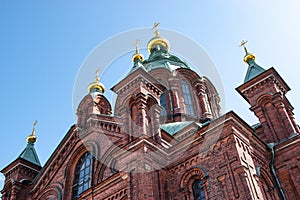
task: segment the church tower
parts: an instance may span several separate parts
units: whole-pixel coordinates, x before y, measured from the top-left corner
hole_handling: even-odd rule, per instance
[[[31,134],[27,138],[27,145],[25,148],[17,158],[17,159],[1,170],[5,177],[4,187],[2,191],[2,200],[11,200],[24,199],[27,197],[23,196],[24,191],[28,192],[30,182],[34,179],[41,169],[42,168],[34,146],[37,139],[35,135],[35,128],[37,124],[36,120]]]
[[[299,132],[299,128],[296,123],[293,114],[293,108],[292,106],[286,97],[286,93],[290,90],[289,86],[285,82],[273,67],[267,70],[264,69],[256,63],[254,54],[248,52],[247,48],[244,45],[245,53],[244,62],[248,64],[248,70],[243,84],[236,89],[246,100],[251,106],[250,110],[253,111],[258,118],[262,127],[262,131],[258,132],[259,136],[267,143],[278,143],[290,137],[294,134]]]
[[[293,113],[293,107],[286,97],[286,93],[291,89],[289,87],[273,67],[266,70],[256,63],[254,54],[249,53],[245,45],[246,42],[242,41],[242,46],[244,46],[245,53],[244,62],[248,64],[248,70],[243,84],[237,88],[237,90],[251,106],[250,109],[257,117],[260,123],[254,127],[255,133],[266,145],[269,150],[268,160],[269,160],[270,171],[281,199],[300,199],[300,190],[299,163],[300,157],[299,152],[300,146],[299,127],[296,122]]]

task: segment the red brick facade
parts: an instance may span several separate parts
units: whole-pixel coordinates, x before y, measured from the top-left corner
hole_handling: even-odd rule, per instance
[[[111,104],[101,93],[96,103],[92,93],[84,97],[78,108],[78,123],[70,129],[45,165],[41,168],[19,158],[2,170],[6,178],[2,192],[2,200],[51,200],[67,199],[140,200],[194,200],[198,194],[198,199],[239,199],[243,200],[250,199],[300,199],[300,145],[299,128],[293,117],[292,107],[285,95],[289,88],[273,67],[237,88],[238,92],[249,102],[251,108],[261,123],[252,128],[232,111],[221,116],[218,93],[208,78],[200,76],[189,68],[179,67],[173,71],[165,68],[156,68],[147,70],[147,63],[140,60],[135,60],[146,67],[138,67],[111,89],[118,95],[113,115],[111,112]],[[78,163],[86,152],[92,153],[91,173],[87,182],[88,187],[75,198],[74,191],[77,182],[76,173]],[[188,102],[193,106],[193,110],[188,110]],[[160,101],[164,93],[165,102]],[[188,82],[188,88],[183,82]],[[95,113],[95,106],[99,113]],[[165,115],[161,113],[165,108]],[[187,100],[189,93],[191,99]]]

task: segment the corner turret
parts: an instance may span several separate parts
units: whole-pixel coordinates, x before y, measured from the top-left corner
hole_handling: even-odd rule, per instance
[[[2,195],[2,199],[20,199],[20,190],[28,190],[28,185],[37,175],[42,168],[38,156],[34,147],[34,143],[36,142],[35,130],[36,130],[37,121],[35,121],[33,129],[31,134],[27,138],[27,145],[25,148],[17,158],[17,159],[1,170],[5,177],[4,187],[2,191],[1,190]]]
[[[273,67],[267,70],[264,69],[255,63],[255,56],[249,53],[245,46],[246,41],[242,41],[241,47],[243,46],[246,52],[244,59],[249,65],[244,83],[236,89],[251,106],[250,110],[253,111],[258,118],[262,127],[262,131],[258,133],[261,139],[268,143],[279,143],[288,138],[295,133],[299,133],[299,129],[295,121],[293,113],[293,108],[285,95],[290,89],[289,87]]]

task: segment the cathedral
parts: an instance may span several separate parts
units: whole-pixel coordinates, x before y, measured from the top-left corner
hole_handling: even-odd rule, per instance
[[[27,145],[18,157],[1,170],[5,177],[4,186],[1,192],[3,200],[209,200],[230,200],[234,199],[245,200],[293,200],[300,199],[300,143],[299,128],[293,115],[293,107],[285,95],[291,89],[274,68],[265,69],[256,63],[254,54],[250,53],[244,45],[245,54],[244,61],[248,66],[244,81],[236,90],[249,104],[251,110],[258,119],[259,123],[250,125],[233,112],[221,113],[220,96],[213,83],[209,78],[196,72],[183,60],[170,52],[170,42],[156,31],[154,37],[149,40],[148,47],[149,57],[145,59],[138,49],[132,57],[132,66],[124,78],[110,87],[117,96],[115,105],[111,105],[105,94],[105,88],[98,76],[87,87],[88,91],[81,101],[77,109],[77,123],[71,127],[44,166],[41,165],[34,146],[36,140],[35,127],[27,139]]]

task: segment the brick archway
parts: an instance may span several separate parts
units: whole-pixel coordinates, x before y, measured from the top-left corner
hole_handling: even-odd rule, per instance
[[[192,200],[194,199],[192,193],[193,195],[193,191],[192,186],[195,180],[200,180],[203,182],[203,186],[205,191],[206,197],[207,195],[207,183],[208,175],[205,169],[199,166],[195,166],[197,167],[193,167],[186,171],[183,175],[180,182],[180,187],[184,193],[185,199],[186,200]]]

